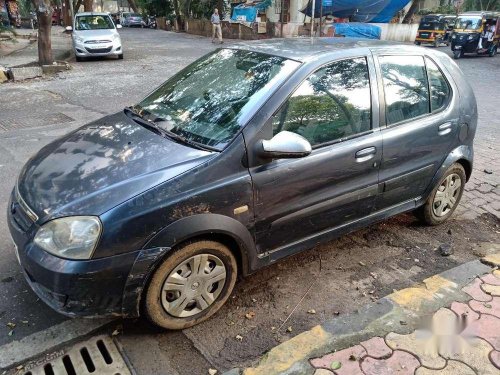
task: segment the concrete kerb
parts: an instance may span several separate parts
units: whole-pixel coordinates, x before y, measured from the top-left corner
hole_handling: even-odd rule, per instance
[[[395,332],[401,334],[408,334],[421,327],[422,320],[431,317],[439,308],[448,306],[454,301],[468,301],[471,297],[461,290],[476,277],[491,272],[492,267],[500,267],[500,254],[492,254],[480,260],[469,262],[424,280],[422,284],[396,291],[372,304],[367,305],[353,313],[335,318],[298,335],[272,349],[260,359],[255,367],[243,369],[233,369],[224,375],[264,375],[283,374],[288,375],[313,374],[315,370],[309,363],[309,359],[322,356],[330,352],[344,349],[375,336],[384,336],[390,332]]]

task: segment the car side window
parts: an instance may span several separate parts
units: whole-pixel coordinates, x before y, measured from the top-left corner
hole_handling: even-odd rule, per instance
[[[314,146],[346,138],[371,129],[371,101],[369,75],[366,58],[355,58],[335,62],[320,69],[309,76],[283,105],[273,118],[273,136],[284,130],[302,135]]]
[[[429,113],[429,96],[425,65],[424,60],[422,56],[380,56],[379,60],[382,73],[385,94],[386,118],[388,125],[412,119]]]
[[[434,112],[446,106],[448,103],[450,96],[450,87],[446,79],[436,64],[430,59],[426,58],[427,73],[429,81],[431,104],[431,112]]]

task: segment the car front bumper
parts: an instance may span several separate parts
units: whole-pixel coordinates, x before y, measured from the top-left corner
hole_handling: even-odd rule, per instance
[[[28,284],[42,301],[61,314],[72,317],[79,316],[91,317],[112,316],[135,317],[139,315],[139,304],[142,291],[149,274],[168,248],[159,248],[137,251],[104,258],[85,260],[72,260],[60,258],[45,251],[33,243],[32,239],[39,227],[32,222],[28,229],[22,219],[22,209],[16,202],[13,193],[8,208],[8,225],[13,240],[16,247],[17,257]]]
[[[118,56],[123,54],[121,40],[115,40],[111,42],[107,43],[91,44],[77,41],[73,40],[73,48],[76,56],[80,57],[103,56]]]

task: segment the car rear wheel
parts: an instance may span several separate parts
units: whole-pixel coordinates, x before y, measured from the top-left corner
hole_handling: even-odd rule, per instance
[[[444,222],[452,215],[459,203],[464,190],[466,179],[465,169],[459,164],[455,162],[446,172],[440,181],[431,193],[423,206],[416,210],[417,217],[418,217],[425,223],[429,225],[438,225]]]
[[[195,325],[206,320],[218,311],[229,297],[234,287],[237,276],[237,264],[234,255],[225,245],[214,241],[197,241],[186,245],[178,249],[161,264],[155,272],[147,289],[144,301],[144,311],[148,319],[155,325],[168,329],[184,329]]]

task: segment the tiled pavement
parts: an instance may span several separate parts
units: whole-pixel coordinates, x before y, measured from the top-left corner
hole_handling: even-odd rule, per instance
[[[439,374],[444,375],[464,375],[468,374],[487,375],[500,375],[500,270],[494,270],[485,276],[478,277],[462,290],[472,298],[467,303],[454,301],[449,308],[441,308],[433,316],[428,329],[415,331],[409,334],[403,335],[391,332],[383,337],[374,337],[349,348],[309,360],[311,365],[316,369],[313,375],[355,375],[359,374],[372,375],[408,374],[423,375]]]

